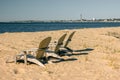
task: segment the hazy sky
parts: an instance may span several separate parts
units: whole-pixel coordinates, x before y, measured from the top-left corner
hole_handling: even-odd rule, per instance
[[[83,18],[88,19],[97,18],[120,18],[120,0],[0,0],[0,21],[7,21],[24,20],[71,20],[69,19],[75,20],[80,19],[80,14],[82,14]]]

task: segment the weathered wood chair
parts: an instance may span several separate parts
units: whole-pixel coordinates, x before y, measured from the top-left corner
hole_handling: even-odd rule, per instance
[[[73,52],[73,50],[68,47],[68,45],[72,39],[72,38],[76,31],[73,31],[69,36],[67,40],[66,40],[64,45],[61,47],[67,49],[68,51]]]
[[[18,60],[24,60],[24,61],[26,65],[28,60],[29,61],[39,65],[40,66],[45,67],[43,63],[40,61],[44,61],[47,62],[47,60],[48,60],[46,55],[46,51],[48,48],[48,46],[51,40],[51,37],[48,37],[46,38],[40,42],[39,47],[38,48],[34,48],[29,50],[25,50],[20,53],[21,54],[16,55],[15,59],[15,63],[17,63]]]
[[[63,34],[57,41],[56,43],[51,43],[54,45],[54,49],[53,50],[49,50],[48,53],[48,54],[51,53],[55,53],[50,55],[61,59],[60,54],[60,49],[63,44],[63,42],[67,34]],[[51,47],[53,47],[52,45]]]

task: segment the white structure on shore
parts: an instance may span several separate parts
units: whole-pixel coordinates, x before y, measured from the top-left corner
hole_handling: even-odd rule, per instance
[[[91,20],[95,21],[97,19],[94,18]]]
[[[82,14],[80,14],[80,20],[83,21],[82,16]]]

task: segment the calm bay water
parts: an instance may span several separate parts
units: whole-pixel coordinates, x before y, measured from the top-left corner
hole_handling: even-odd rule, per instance
[[[42,22],[38,23],[0,23],[0,33],[9,32],[29,32],[44,31],[59,30],[69,29],[73,29],[88,28],[94,28],[109,27],[116,27],[120,26],[120,22],[71,22],[73,23],[67,22]]]

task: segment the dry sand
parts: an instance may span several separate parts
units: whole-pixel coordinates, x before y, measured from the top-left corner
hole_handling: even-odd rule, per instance
[[[6,33],[0,34],[0,80],[120,80],[120,27],[116,27],[118,28],[105,28],[87,29],[67,30],[56,31],[38,32],[30,32],[12,33]],[[68,46],[73,49],[76,50],[83,50],[87,48],[93,48],[94,50],[85,55],[84,54],[78,55],[74,55],[70,57],[78,58],[76,59],[78,60],[70,61],[65,61],[57,63],[51,64],[45,64],[46,68],[41,67],[35,64],[32,64],[26,65],[23,63],[18,64],[12,63],[5,63],[5,62],[8,57],[12,57],[11,58],[17,54],[22,50],[36,47],[38,46],[40,41],[46,37],[50,36],[52,37],[52,41],[57,40],[62,34],[66,33],[68,34],[66,38],[68,37],[68,36],[72,31],[76,31],[75,35],[74,35],[72,40]]]

